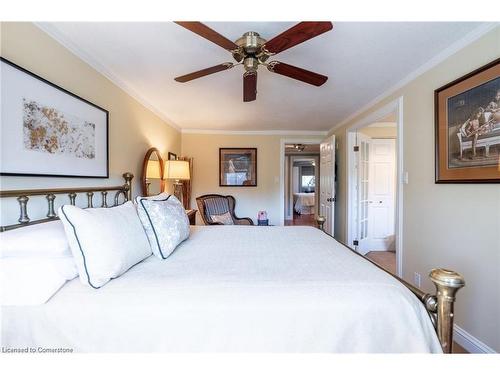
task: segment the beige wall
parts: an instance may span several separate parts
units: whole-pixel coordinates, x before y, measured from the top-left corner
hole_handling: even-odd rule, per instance
[[[422,274],[423,288],[431,292],[433,288],[426,276],[432,267],[446,267],[459,271],[466,278],[467,286],[459,292],[456,310],[456,321],[459,326],[495,350],[500,352],[500,184],[434,184],[434,124],[433,95],[435,89],[499,57],[500,53],[500,27],[492,31],[411,82],[379,103],[355,118],[345,127],[333,131],[338,141],[339,181],[335,232],[343,242],[346,238],[346,158],[345,154],[346,128],[402,95],[404,102],[403,114],[404,160],[404,169],[409,175],[409,183],[404,186],[403,277],[412,283],[414,271]]]
[[[232,135],[210,134],[194,134],[184,133],[182,137],[182,154],[194,158],[192,201],[192,207],[196,207],[195,197],[205,194],[214,193],[236,196],[236,212],[237,216],[250,217],[255,221],[259,210],[266,210],[271,224],[279,224],[281,199],[280,198],[280,144],[282,138],[293,139],[293,137],[282,135]],[[257,187],[219,187],[219,168],[218,164],[220,147],[257,147]],[[198,216],[197,223],[201,225],[201,220]],[[300,136],[299,139],[313,138]]]
[[[3,189],[75,186],[90,186],[111,185],[124,182],[120,175],[128,170],[135,175],[134,193],[139,193],[139,182],[144,154],[150,146],[156,146],[166,157],[168,150],[180,154],[181,136],[179,132],[128,95],[106,78],[31,23],[5,23],[1,24],[1,56],[58,85],[108,110],[109,114],[109,157],[110,179],[37,178],[25,177],[2,177],[0,181]],[[30,207],[34,216],[38,207]]]
[[[371,138],[396,138],[397,136],[397,131],[396,127],[366,127],[359,129],[359,133],[360,132],[366,135]]]

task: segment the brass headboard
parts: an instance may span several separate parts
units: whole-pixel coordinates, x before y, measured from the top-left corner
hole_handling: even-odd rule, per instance
[[[69,188],[39,189],[31,190],[10,190],[0,191],[0,198],[16,197],[19,204],[20,215],[18,220],[18,224],[6,225],[0,227],[0,232],[17,228],[29,225],[36,224],[58,219],[54,209],[54,203],[56,195],[67,194],[69,197],[70,204],[75,205],[77,193],[85,193],[87,197],[87,208],[94,207],[93,202],[94,193],[101,193],[102,200],[101,207],[111,207],[119,205],[120,197],[122,195],[125,202],[132,199],[132,189],[131,182],[134,177],[132,173],[128,172],[123,174],[125,182],[123,185],[116,186]],[[35,220],[31,220],[28,215],[28,204],[30,196],[39,196],[44,194],[47,200],[48,210],[45,218]],[[107,202],[107,196],[109,191],[116,191],[114,195],[114,204],[109,206]]]

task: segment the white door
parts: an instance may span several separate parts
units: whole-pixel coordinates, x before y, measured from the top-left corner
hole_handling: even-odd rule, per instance
[[[355,219],[357,231],[357,245],[356,249],[363,254],[367,253],[370,249],[369,226],[370,217],[369,216],[369,197],[370,175],[370,148],[371,138],[359,132],[356,136],[356,144],[357,150],[355,153],[355,167],[357,174],[356,192],[357,196],[356,203],[354,207]]]
[[[334,236],[334,221],[335,199],[335,136],[332,136],[325,139],[320,145],[320,215],[326,218],[324,226],[325,232],[333,236]]]
[[[370,251],[380,251],[395,250],[395,243],[394,239],[395,229],[395,196],[396,166],[395,139],[372,139],[371,143],[369,161],[369,171],[370,181],[368,191],[369,202],[368,233]]]

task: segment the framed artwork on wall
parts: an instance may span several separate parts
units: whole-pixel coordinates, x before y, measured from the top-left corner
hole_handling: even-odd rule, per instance
[[[0,58],[2,75],[1,94],[1,161],[0,175],[105,178],[109,178],[108,137],[109,116],[108,111],[18,66],[4,58]]]
[[[257,186],[257,148],[219,148],[219,186]]]
[[[435,122],[436,164],[435,179],[436,183],[500,183],[500,58],[440,88],[435,91]]]
[[[168,153],[168,160],[177,160],[177,155],[175,153],[169,152]]]

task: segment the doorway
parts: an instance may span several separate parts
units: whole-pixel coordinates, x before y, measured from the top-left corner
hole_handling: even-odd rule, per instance
[[[290,155],[290,146],[286,147],[286,145],[303,145],[307,146],[318,145],[322,142],[323,138],[322,136],[312,136],[312,134],[306,137],[296,137],[282,138],[280,141],[280,174],[279,178],[280,190],[279,198],[280,204],[280,218],[279,225],[284,225],[286,224],[285,220],[290,220],[290,213],[293,219],[293,211],[288,211],[292,205],[288,203],[288,208],[286,203],[289,202],[290,196],[290,190],[288,182],[290,171],[289,172],[290,163],[290,159],[287,160],[287,147]],[[315,179],[316,186],[315,187],[315,193],[319,185],[319,168],[316,169],[318,174]],[[315,157],[317,152],[313,152]]]
[[[285,193],[284,198],[285,218],[284,225],[289,226],[299,225],[306,226],[316,226],[315,216],[318,211],[319,164],[319,152],[320,148],[319,144],[285,143]]]
[[[349,128],[347,132],[348,186],[347,245],[362,254],[370,258],[389,271],[397,275],[402,275],[402,214],[402,186],[401,182],[402,150],[402,99],[390,104]]]

